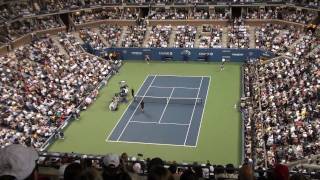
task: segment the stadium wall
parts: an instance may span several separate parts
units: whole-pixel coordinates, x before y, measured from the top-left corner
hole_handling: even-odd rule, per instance
[[[250,59],[255,59],[263,57],[268,59],[276,56],[273,53],[258,49],[238,49],[216,48],[163,48],[109,48],[102,50],[96,50],[92,48],[88,43],[83,46],[89,53],[100,56],[106,53],[113,52],[119,53],[120,59],[125,60],[144,60],[145,55],[149,55],[151,60],[162,61],[166,61],[170,60],[175,61],[204,61],[217,62],[222,60],[222,57],[228,61],[237,62],[243,62]]]

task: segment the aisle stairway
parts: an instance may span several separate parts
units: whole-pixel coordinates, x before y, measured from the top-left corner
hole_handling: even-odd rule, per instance
[[[307,54],[307,56],[314,55],[320,51],[320,45],[317,45],[312,51]]]
[[[79,41],[80,44],[84,44],[84,42],[80,37],[79,32],[74,32],[71,34],[73,34],[75,38]]]
[[[221,43],[223,44],[221,44],[223,48],[226,48],[227,47],[228,37],[228,28],[226,27],[224,27],[222,31],[222,42]]]
[[[197,29],[197,31],[195,39],[195,43],[194,47],[197,48],[199,48],[200,41],[200,37],[202,34],[202,26],[198,26]]]
[[[290,50],[294,49],[296,45],[302,41],[305,36],[306,35],[302,35],[299,39],[294,42],[289,46],[289,50]]]
[[[152,31],[152,26],[147,26],[147,29],[144,39],[142,46],[143,47],[148,47],[146,45],[148,44],[150,36],[150,32]]]
[[[116,47],[121,47],[122,41],[124,38],[127,32],[128,26],[123,26],[122,29],[120,37],[120,40],[117,42]]]
[[[175,42],[175,38],[177,27],[175,26],[172,27],[172,32],[169,39],[169,47],[174,47]]]
[[[106,40],[101,34],[99,29],[95,28],[94,27],[93,31],[96,32],[99,37],[104,45],[108,47],[110,46],[108,42]]]
[[[249,48],[255,48],[256,44],[255,46],[255,39],[256,41],[255,34],[255,27],[254,26],[250,26],[248,27],[249,39]]]
[[[60,43],[59,41],[60,39],[58,36],[54,35],[55,36],[51,36],[51,38],[56,46],[59,48],[59,52],[67,56],[69,56],[69,55],[65,49]]]

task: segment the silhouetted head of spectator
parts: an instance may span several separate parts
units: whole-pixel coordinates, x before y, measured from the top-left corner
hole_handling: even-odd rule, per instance
[[[101,175],[96,169],[92,168],[87,168],[89,169],[86,169],[82,172],[77,180],[103,180],[102,176]]]
[[[264,175],[264,171],[262,167],[259,167],[258,169],[258,173],[259,177],[263,177]]]
[[[82,168],[80,164],[78,163],[72,163],[70,164],[65,168],[64,173],[64,179],[72,180],[76,180],[79,176],[82,171]]]
[[[172,175],[169,170],[163,167],[158,165],[159,166],[154,166],[152,167],[150,172],[148,172],[148,175],[147,180],[172,180],[174,179]]]
[[[18,180],[31,180],[36,179],[37,174],[36,169],[36,162],[38,159],[38,153],[32,148],[26,147],[22,145],[17,144],[13,144],[5,147],[2,149],[0,149],[0,179],[13,179],[11,178]]]
[[[220,165],[219,165],[215,167],[214,170],[214,174],[216,175],[223,174],[225,171],[224,167]]]
[[[103,171],[102,175],[104,180],[110,180],[108,179],[119,180],[130,180],[131,178],[127,172],[124,172],[123,168],[121,168],[120,163],[120,159],[118,155],[114,154],[107,154],[103,159]]]
[[[173,165],[169,165],[171,166],[168,168],[171,173],[174,174],[177,172],[177,166],[175,164],[171,164]]]
[[[195,174],[198,178],[202,178],[203,174],[202,167],[198,165],[194,165],[193,168],[193,170]]]
[[[153,168],[158,166],[162,166],[163,168],[164,164],[164,163],[162,159],[157,157],[152,159],[151,159],[148,164],[148,171],[149,173],[152,169]]]
[[[253,180],[255,179],[253,169],[251,165],[245,164],[240,168],[239,173],[239,178],[237,179],[242,180]]]
[[[126,164],[128,161],[128,157],[127,153],[122,153],[121,155],[120,162],[122,165]]]
[[[226,173],[231,174],[235,173],[235,169],[233,164],[227,164],[225,169],[226,171]]]
[[[301,173],[297,173],[293,174],[290,178],[290,180],[307,180],[307,178]]]
[[[289,178],[289,170],[287,166],[280,164],[278,164],[274,167],[273,172],[273,173],[275,180],[288,180]]]
[[[191,170],[189,169],[190,170],[186,170],[181,174],[180,179],[181,180],[198,180],[198,178],[196,174]]]

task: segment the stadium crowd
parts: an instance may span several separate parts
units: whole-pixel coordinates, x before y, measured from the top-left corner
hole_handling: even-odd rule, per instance
[[[228,48],[249,48],[249,34],[247,28],[247,26],[245,26],[244,21],[240,18],[234,20],[234,25],[230,27],[229,28],[228,38],[229,38],[227,45]]]
[[[260,26],[255,28],[255,42],[256,48],[260,48],[279,54],[287,52],[292,44],[299,39],[302,33],[302,30],[293,26],[284,25],[267,23],[268,24],[262,25]]]
[[[93,21],[101,20],[106,19],[120,19],[121,15],[121,11],[119,9],[115,8],[108,8],[106,9],[87,12],[82,11],[73,13],[74,21],[77,24],[81,24]]]
[[[121,33],[122,31],[120,26],[112,25],[102,25],[98,28],[100,29],[100,34],[104,37],[108,44],[108,47],[116,47],[119,42],[121,41],[120,36],[121,38]]]
[[[80,35],[80,37],[84,42],[85,43],[89,44],[90,46],[91,47],[96,50],[100,50],[105,48],[107,47],[106,44],[104,44],[102,40],[98,34],[99,33],[90,28],[84,28],[79,31]]]
[[[320,52],[311,53],[320,43],[311,31],[304,34],[303,30],[290,25],[266,24],[255,28],[255,48],[262,48],[284,56],[279,59],[268,62],[248,62],[244,67],[244,92],[246,99],[241,106],[244,115],[245,131],[245,153],[250,164],[256,156],[255,162],[259,166],[263,166],[266,160],[269,165],[276,166],[277,162],[287,163],[320,153],[320,109],[319,105],[320,79],[319,67],[320,63]],[[57,129],[70,117],[76,115],[92,103],[99,93],[96,87],[110,75],[114,74],[121,63],[113,58],[102,59],[85,53],[80,43],[72,33],[58,33],[59,42],[68,54],[64,55],[49,36],[41,37],[33,37],[32,43],[19,48],[12,53],[0,57],[0,118],[0,145],[3,151],[12,144],[22,144],[40,149],[48,138],[57,133]],[[63,174],[68,180],[68,167],[77,168],[77,176],[82,177],[91,175],[101,179],[105,179],[111,176],[120,176],[133,179],[142,173],[143,165],[147,167],[148,179],[176,177],[182,178],[207,178],[207,169],[196,166],[192,169],[184,169],[178,172],[176,167],[164,168],[162,161],[153,171],[149,163],[129,162],[125,156],[109,155],[102,159],[94,161],[86,161],[86,168],[69,157],[58,166],[67,167]],[[147,47],[169,47],[169,40],[174,27],[170,25],[164,26],[152,26],[147,40],[147,25],[130,26],[124,30],[118,25],[101,25],[98,31],[88,28],[80,29],[80,38],[96,50],[108,47],[115,47],[118,43],[123,47],[141,47],[145,41]],[[3,41],[11,41],[31,32],[55,28],[64,26],[59,16],[44,16],[46,17],[25,19],[13,22],[3,30],[6,35]],[[308,23],[315,18],[316,14],[309,11],[298,11],[285,8],[250,10],[245,19],[279,19],[299,23]],[[127,9],[121,11],[117,9],[107,9],[99,11],[74,13],[75,24],[80,24],[103,19],[138,19],[140,12]],[[189,15],[188,11],[183,9],[176,11],[167,11],[155,10],[149,15],[149,19],[188,19],[192,17],[196,19],[227,19],[230,15],[228,11],[211,13],[205,10],[196,10]],[[227,48],[248,48],[250,40],[247,27],[242,18],[235,20],[229,30]],[[222,47],[222,28],[211,26],[203,26],[199,39],[199,48],[216,48]],[[181,48],[194,48],[196,44],[197,27],[188,25],[177,26],[174,47]],[[83,1],[69,0],[64,3],[58,0],[41,6],[42,11],[53,11],[84,6]],[[215,177],[228,178],[234,179],[243,175],[240,169],[237,175],[233,166],[212,166]],[[4,8],[0,9],[0,19],[13,18],[32,11],[29,6],[17,6],[18,11],[14,14],[10,14],[11,10]],[[119,1],[102,0],[94,2],[90,1],[90,5],[114,3]],[[309,1],[309,5],[318,6],[318,2]],[[95,168],[102,168],[102,175],[96,172]],[[135,3],[144,3],[144,1],[129,1]],[[120,39],[123,32],[123,39]],[[104,39],[108,44],[103,43]]]
[[[171,25],[165,26],[157,25],[159,26],[153,26],[150,32],[150,36],[148,42],[147,47],[152,47],[165,48],[169,47],[169,41],[172,29],[172,27]]]
[[[202,34],[200,34],[200,39],[199,48],[221,48],[222,46],[221,42],[222,36],[222,28],[218,27],[208,26],[210,25],[204,25],[202,29]]]
[[[177,26],[177,28],[175,38],[175,42],[174,47],[179,48],[194,48],[195,46],[195,40],[197,32],[197,28],[195,26],[183,25],[185,26],[181,25],[183,26]]]
[[[58,34],[58,35],[60,39],[59,40],[60,43],[64,48],[70,57],[71,56],[76,56],[84,52],[83,47],[82,49],[81,44],[76,38],[73,34],[69,33],[64,33],[62,32]]]
[[[301,173],[290,175],[288,166],[282,164],[278,164],[267,173],[262,168],[255,172],[250,163],[244,163],[239,169],[230,164],[225,166],[219,165],[211,165],[209,161],[207,164],[199,164],[195,163],[188,166],[182,166],[174,162],[166,162],[157,157],[145,160],[133,157],[130,159],[126,153],[122,153],[121,156],[114,154],[106,154],[105,156],[97,158],[91,158],[86,155],[69,154],[65,154],[61,156],[55,156],[48,157],[39,155],[34,149],[20,145],[10,145],[0,150],[0,179],[37,179],[44,180],[48,177],[39,175],[36,163],[37,159],[39,164],[59,168],[59,179],[64,180],[107,180],[111,179],[126,180],[137,180],[141,179],[154,180],[160,179],[167,180],[174,180],[176,179],[185,180],[216,179],[279,179],[283,180],[294,179],[306,179],[305,175]],[[316,178],[320,175],[316,174],[312,178]]]
[[[320,144],[319,145],[320,133],[319,129],[320,125],[320,111],[318,103],[320,99],[319,93],[320,91],[319,71],[320,53],[309,54],[312,49],[313,42],[317,41],[311,33],[307,33],[302,41],[297,43],[291,52],[286,53],[287,56],[268,62],[258,62],[247,65],[245,71],[246,73],[245,80],[247,84],[246,89],[246,93],[247,97],[251,97],[260,102],[260,105],[250,103],[246,107],[244,111],[247,117],[246,127],[249,132],[253,130],[256,137],[256,141],[255,145],[247,143],[247,154],[252,154],[251,150],[254,149],[257,156],[257,163],[261,165],[267,158],[268,164],[272,165],[279,161],[285,163],[297,160],[315,154],[319,154]],[[255,119],[254,127],[251,126],[251,119]],[[248,133],[247,139],[254,139]],[[253,117],[250,119],[250,111],[252,111]]]
[[[244,18],[249,19],[277,19],[289,21],[299,23],[306,24],[312,21],[317,15],[317,11],[311,11],[299,10],[292,8],[284,8],[276,7],[274,8],[252,9],[247,10],[249,11],[244,16]]]
[[[16,143],[27,144],[40,148],[49,137],[54,134],[57,128],[70,116],[89,105],[95,98],[98,94],[97,87],[101,81],[105,80],[107,76],[113,74],[113,70],[118,61],[108,61],[83,53],[76,56],[67,57],[60,52],[58,48],[48,36],[41,38],[36,38],[31,45],[26,45],[14,51],[14,54],[1,57],[1,66],[0,70],[1,78],[1,122],[1,136],[0,143],[1,147]],[[60,35],[66,40],[72,37]],[[68,49],[76,49],[67,45]],[[81,109],[78,108],[81,104]]]
[[[135,26],[129,26],[127,30],[126,34],[122,40],[122,47],[142,47],[143,42],[145,38],[145,36],[147,29],[146,25],[139,25]]]

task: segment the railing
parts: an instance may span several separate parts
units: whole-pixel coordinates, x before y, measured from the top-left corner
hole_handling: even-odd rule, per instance
[[[245,137],[245,116],[243,112],[242,112],[240,108],[241,108],[240,105],[239,107],[241,114],[241,160],[242,164],[244,163],[245,159],[245,141],[244,143]],[[242,65],[241,68],[241,83],[240,81],[241,86],[240,91],[242,99],[243,98],[245,97],[244,88],[244,70]],[[241,104],[241,101],[240,102]]]

